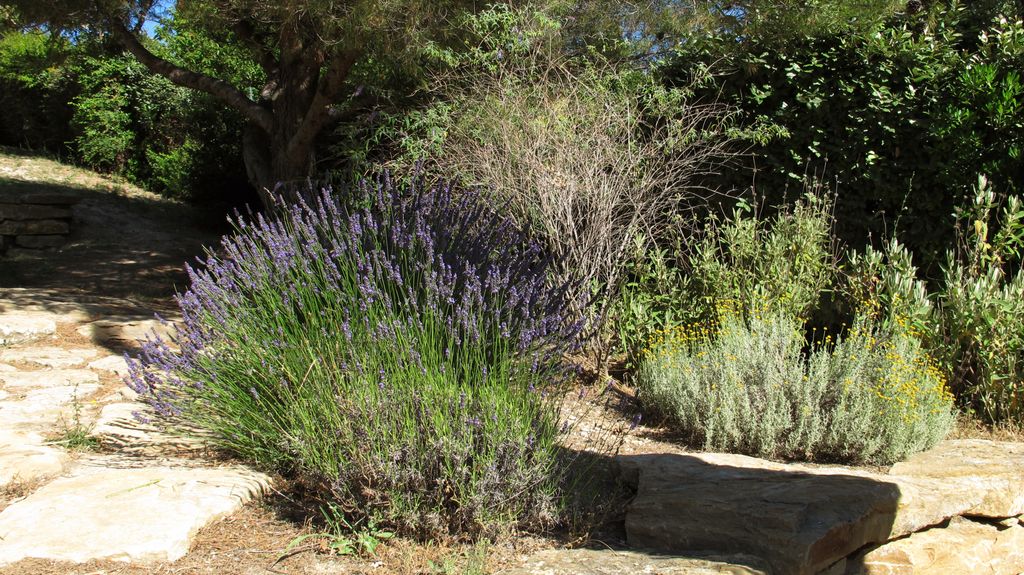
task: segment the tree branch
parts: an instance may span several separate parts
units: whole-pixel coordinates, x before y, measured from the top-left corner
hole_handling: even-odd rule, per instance
[[[140,34],[145,24],[150,11],[152,8],[156,0],[142,0],[139,4],[137,19],[134,29],[132,31],[133,34]]]
[[[182,68],[155,55],[142,45],[138,38],[129,31],[123,22],[116,18],[110,18],[110,28],[121,44],[152,72],[161,75],[178,85],[208,93],[235,109],[268,133],[272,130],[272,113],[248,98],[239,90],[225,81]]]
[[[330,106],[340,95],[350,71],[360,55],[358,51],[353,50],[336,55],[330,62],[324,75],[319,81],[315,95],[298,129],[288,143],[288,148],[292,150],[300,147],[312,140],[331,119]]]

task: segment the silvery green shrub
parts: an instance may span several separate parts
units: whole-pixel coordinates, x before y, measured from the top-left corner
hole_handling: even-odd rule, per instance
[[[638,375],[641,401],[649,410],[663,415],[668,424],[690,443],[704,449],[748,454],[763,457],[860,463],[889,464],[932,446],[945,436],[954,421],[953,403],[941,372],[923,350],[920,341],[899,324],[894,328],[881,328],[872,317],[861,317],[847,333],[837,338],[826,334],[805,353],[802,321],[776,311],[743,315],[730,309],[720,311],[718,322],[695,324],[666,332],[652,342],[641,362]]]

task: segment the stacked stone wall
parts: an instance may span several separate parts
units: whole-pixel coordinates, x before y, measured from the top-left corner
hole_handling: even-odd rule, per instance
[[[41,250],[58,248],[64,245],[71,230],[72,216],[72,206],[78,202],[78,198],[70,194],[37,192],[5,195],[0,193],[0,255],[15,250]]]

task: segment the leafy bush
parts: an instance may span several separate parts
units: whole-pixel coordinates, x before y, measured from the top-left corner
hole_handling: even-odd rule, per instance
[[[632,259],[631,265],[624,270],[626,278],[612,310],[619,351],[625,354],[625,366],[629,371],[636,368],[640,353],[654,333],[667,331],[688,322],[694,321],[694,315],[701,316],[702,304],[693,296],[691,276],[679,267],[686,264],[680,256],[682,251],[676,235],[677,242],[672,251],[640,240],[635,243],[636,254]]]
[[[226,109],[211,96],[186,90],[150,73],[143,65],[103,38],[84,34],[73,41],[36,30],[12,31],[0,38],[0,105],[7,113],[0,116],[0,144],[43,148],[52,153],[65,155],[93,169],[113,172],[156,192],[180,199],[236,202],[250,192],[241,155],[241,134],[243,122],[239,113]],[[162,30],[162,42],[149,44],[150,49],[175,63],[202,50],[210,50],[204,63],[190,62],[209,75],[255,82],[253,69],[259,65],[240,61],[236,52],[217,46],[213,40],[198,41],[195,34],[177,30],[173,34]]]
[[[715,320],[717,306],[727,301],[741,313],[768,308],[806,320],[819,304],[823,293],[833,285],[837,272],[832,237],[831,203],[819,189],[810,193],[791,208],[782,208],[770,219],[756,213],[741,203],[732,216],[723,220],[713,214],[706,217],[697,234],[691,234],[687,245],[681,235],[677,235],[674,251],[653,247],[637,258],[617,304],[618,334],[629,363],[633,363],[653,332],[669,330],[689,322]]]
[[[974,174],[987,172],[999,188],[1010,190],[1024,179],[1021,157],[1022,139],[1020,70],[1024,67],[1024,26],[1019,4],[986,2],[934,3],[919,13],[904,13],[866,27],[798,37],[783,45],[771,38],[745,37],[741,42],[729,28],[694,38],[680,46],[674,63],[663,71],[670,85],[688,82],[691,67],[712,66],[719,80],[702,92],[708,99],[736,106],[740,125],[774,124],[781,128],[771,141],[755,142],[751,150],[758,188],[767,191],[769,203],[779,203],[787,189],[799,184],[810,162],[812,170],[824,171],[838,184],[837,233],[842,240],[857,247],[870,235],[889,238],[895,228],[927,273],[937,275],[954,223],[949,217],[955,207],[970,204]],[[750,170],[729,170],[712,177],[715,186],[747,188],[752,178]]]
[[[707,223],[704,237],[698,243],[690,263],[698,294],[710,307],[717,302],[734,301],[745,311],[757,309],[767,305],[788,315],[805,319],[818,303],[822,293],[834,280],[836,272],[832,244],[831,204],[824,195],[811,193],[796,203],[792,210],[783,209],[770,221],[756,215],[748,217],[739,209],[727,222],[719,223],[713,216]]]
[[[896,239],[892,239],[879,250],[867,245],[863,253],[853,250],[849,252],[842,268],[842,280],[839,287],[842,293],[842,303],[849,307],[873,309],[884,326],[889,327],[900,321],[908,322],[914,329],[930,338],[935,334],[936,309],[927,285],[919,276],[919,272],[908,249]]]
[[[847,335],[834,342],[826,335],[805,356],[803,323],[782,311],[757,311],[745,317],[727,306],[716,324],[695,324],[672,331],[655,340],[639,367],[641,401],[650,409],[660,413],[692,443],[705,449],[728,451],[766,457],[888,464],[930,447],[945,436],[953,422],[952,400],[940,371],[924,351],[918,338],[901,325],[891,329],[878,328],[873,319],[861,317]]]
[[[165,152],[158,151],[151,148],[146,150],[146,157],[151,173],[151,185],[171,197],[188,197],[193,188],[199,160],[203,146],[191,138],[187,137],[182,144]]]
[[[146,86],[156,83],[166,90],[176,90],[169,82],[150,79],[143,66],[127,56],[119,58],[86,58],[86,65],[89,69],[81,78],[83,92],[72,102],[75,110],[72,123],[76,131],[75,144],[76,150],[85,165],[93,169],[133,176],[137,182],[139,174],[131,173],[129,167],[138,169],[136,139],[145,126],[155,124],[155,118],[131,113],[142,110],[140,96],[153,91],[156,86]]]
[[[280,218],[237,218],[237,232],[223,241],[218,255],[210,255],[202,269],[190,271],[192,287],[178,298],[185,322],[175,338],[179,351],[166,341],[149,342],[131,369],[131,383],[162,416],[214,432],[217,444],[265,466],[293,472],[345,513],[395,527],[402,533],[431,536],[455,533],[482,534],[510,524],[536,528],[555,519],[560,464],[555,443],[562,422],[557,401],[559,384],[570,374],[562,354],[578,349],[581,323],[565,316],[573,286],[549,284],[553,262],[529,236],[485,205],[478,193],[442,187],[425,190],[419,180],[402,189],[384,178],[359,210],[342,208],[326,191],[312,202],[282,207]]]
[[[1024,420],[1024,332],[1020,329],[1024,321],[1024,272],[1020,269],[1024,250],[1024,204],[1013,195],[1003,202],[1002,210],[998,209],[999,201],[985,178],[980,178],[974,203],[959,215],[960,251],[950,251],[944,270],[942,289],[936,294],[940,311],[936,328],[938,335],[935,345],[939,356],[952,377],[954,389],[962,403],[986,421]]]

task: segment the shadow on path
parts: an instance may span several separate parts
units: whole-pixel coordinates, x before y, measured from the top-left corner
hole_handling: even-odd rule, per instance
[[[155,312],[172,317],[177,314],[173,294],[188,287],[184,264],[202,255],[204,245],[214,245],[227,224],[212,225],[210,215],[185,205],[173,203],[150,195],[130,195],[116,191],[78,187],[72,184],[37,183],[0,176],[0,201],[27,192],[45,191],[72,194],[81,199],[73,208],[71,232],[64,247],[51,251],[15,250],[0,258],[0,312],[32,309],[61,313],[85,313],[84,322],[113,316],[151,320]]]

